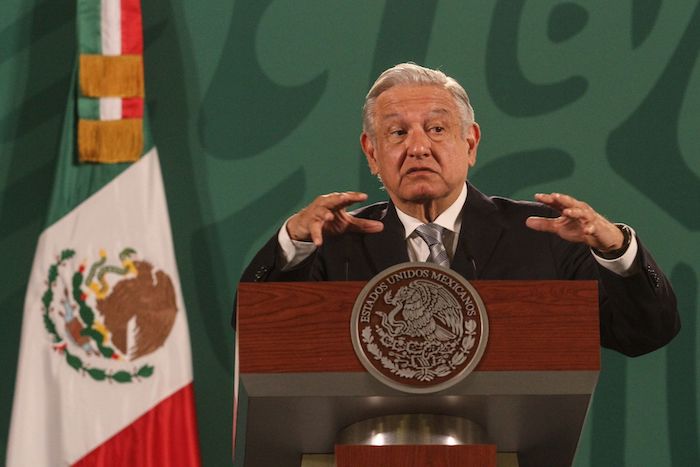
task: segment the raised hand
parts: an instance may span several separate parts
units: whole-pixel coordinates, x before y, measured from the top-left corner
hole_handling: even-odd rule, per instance
[[[358,192],[344,192],[340,193],[333,193],[319,196],[309,205],[290,218],[287,224],[287,230],[292,240],[311,241],[317,246],[321,245],[325,234],[337,235],[347,231],[355,231],[369,233],[375,233],[383,230],[383,222],[358,218],[351,215],[345,209],[352,204],[367,200],[367,194]]]
[[[556,193],[549,194],[536,194],[535,199],[542,203],[547,205],[560,212],[560,216],[555,218],[529,217],[526,221],[526,225],[535,230],[554,233],[565,240],[573,242],[584,243],[597,250],[604,253],[614,251],[622,248],[624,241],[624,236],[620,229],[597,212],[586,203],[564,194]]]

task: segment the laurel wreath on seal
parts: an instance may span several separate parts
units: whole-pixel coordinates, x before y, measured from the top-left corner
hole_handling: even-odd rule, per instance
[[[58,257],[56,262],[49,267],[47,281],[47,288],[42,297],[44,325],[49,334],[53,337],[53,345],[56,350],[64,355],[68,364],[77,371],[89,375],[94,381],[113,381],[119,383],[128,383],[152,376],[155,367],[146,364],[136,369],[132,372],[121,370],[114,372],[100,368],[86,366],[80,357],[70,352],[62,336],[57,332],[56,325],[49,313],[50,307],[54,297],[53,289],[56,283],[58,276],[59,267],[63,266],[66,261],[75,255],[75,251],[71,249],[64,249]],[[100,355],[108,359],[115,359],[117,355],[113,348],[104,344],[104,336],[93,327],[95,320],[94,310],[85,301],[85,296],[81,290],[80,285],[83,280],[83,273],[82,268],[72,276],[73,296],[78,305],[80,317],[86,327],[79,334],[92,338],[97,347]]]
[[[362,331],[362,339],[366,346],[367,351],[388,370],[393,374],[406,379],[417,379],[418,381],[427,382],[431,381],[437,377],[443,377],[447,376],[465,361],[470,350],[474,347],[477,324],[475,320],[470,319],[465,321],[465,334],[459,345],[459,350],[453,354],[449,361],[444,361],[435,368],[423,368],[417,369],[411,368],[406,365],[397,364],[398,359],[394,360],[386,356],[375,342],[371,327],[369,326],[364,327]],[[396,343],[397,339],[394,339],[384,333],[380,326],[375,327],[382,340],[388,338]],[[396,355],[406,352],[392,352]]]

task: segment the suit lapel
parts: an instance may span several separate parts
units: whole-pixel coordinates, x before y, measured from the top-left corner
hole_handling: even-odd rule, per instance
[[[481,278],[481,274],[488,262],[499,240],[503,230],[503,226],[499,211],[490,199],[474,188],[471,184],[467,183],[468,189],[468,195],[465,205],[462,210],[462,223],[458,243],[452,263],[452,268],[469,279]]]
[[[397,215],[393,203],[389,202],[385,214],[381,220],[384,224],[384,231],[374,234],[364,235],[364,244],[367,251],[367,256],[373,264],[374,270],[373,275],[389,267],[400,263],[409,261],[406,244],[404,228]]]
[[[488,262],[503,232],[503,223],[498,209],[491,200],[467,182],[468,192],[467,200],[462,210],[462,223],[458,242],[452,262],[451,268],[469,279],[481,278],[481,274]],[[374,269],[372,275],[394,265],[409,261],[406,244],[404,228],[397,215],[394,204],[389,202],[382,219],[384,230],[376,234],[363,235],[363,240],[367,255]]]

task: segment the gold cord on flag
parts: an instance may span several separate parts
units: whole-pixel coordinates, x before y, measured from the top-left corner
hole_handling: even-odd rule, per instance
[[[142,22],[139,0],[115,0],[97,1],[79,0],[78,17],[78,50],[79,56],[77,97],[78,103],[77,150],[79,163],[125,163],[138,161],[144,151],[143,111],[145,90],[144,79]]]
[[[79,74],[80,78],[80,90],[83,95],[89,97],[144,97],[144,87],[142,55],[132,55],[110,56],[81,54]]]
[[[142,119],[127,119],[107,121],[79,119],[78,127],[80,162],[107,163],[116,163],[134,161],[138,160],[142,153],[143,143]]]

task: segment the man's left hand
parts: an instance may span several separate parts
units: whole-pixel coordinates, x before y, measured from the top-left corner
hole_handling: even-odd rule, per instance
[[[564,194],[556,193],[549,194],[536,194],[534,199],[560,212],[560,216],[555,218],[529,217],[526,221],[527,226],[535,230],[553,233],[570,242],[584,243],[592,248],[604,253],[619,250],[623,246],[624,236],[620,229],[597,212],[586,203]]]

